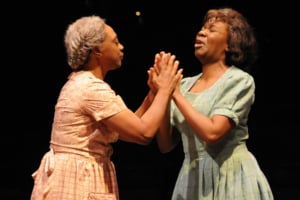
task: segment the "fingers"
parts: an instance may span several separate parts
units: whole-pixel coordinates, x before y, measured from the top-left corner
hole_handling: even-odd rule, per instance
[[[169,64],[169,65],[173,65],[172,68],[172,73],[176,74],[175,73],[177,72],[180,62],[177,60],[174,59],[177,57],[174,56],[174,58],[172,57],[171,56],[170,60],[173,60],[171,59],[176,60],[174,61],[170,63]]]
[[[154,62],[153,67],[156,73],[158,74],[162,73],[167,74],[176,74],[177,71],[179,66],[179,62],[180,61],[176,60],[176,56],[168,52],[169,53],[162,51],[160,52],[155,54]]]
[[[182,78],[182,69],[178,70],[180,62],[176,60],[176,56],[171,54],[172,53],[167,53],[163,51],[159,53],[155,54],[154,65],[148,70],[149,76],[148,82],[147,82],[152,91],[157,91],[162,89],[164,91],[170,94],[178,87],[179,83]]]
[[[158,87],[155,85],[156,83],[157,78],[158,74],[155,69],[154,67],[150,67],[148,71],[147,70],[148,76],[147,84],[150,89],[153,93],[156,93]]]
[[[178,89],[180,84],[180,83],[183,77],[183,73],[182,75],[183,69],[182,68],[178,70],[176,74],[177,84]]]
[[[158,72],[162,70],[163,68],[167,68],[168,66],[166,65],[169,65],[174,62],[175,58],[175,56],[173,55],[170,54],[172,53],[167,53],[163,51],[162,51],[159,53],[155,54],[154,64],[155,68]]]

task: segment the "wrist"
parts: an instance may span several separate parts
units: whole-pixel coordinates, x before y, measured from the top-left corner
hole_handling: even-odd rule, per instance
[[[147,99],[151,102],[152,102],[155,96],[155,92],[151,90],[148,92]]]

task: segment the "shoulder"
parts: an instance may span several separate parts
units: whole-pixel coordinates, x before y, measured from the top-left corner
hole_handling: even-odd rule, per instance
[[[226,71],[226,72],[217,84],[219,86],[215,88],[217,88],[220,96],[223,96],[236,98],[241,96],[246,95],[252,98],[251,96],[254,96],[255,88],[255,83],[253,77],[248,73],[240,69],[233,66]]]
[[[82,71],[78,72],[72,72],[74,73],[70,74],[69,79],[70,80],[75,84],[80,85],[83,87],[91,88],[95,87],[99,90],[100,89],[107,89],[111,90],[111,88],[109,84],[103,80],[100,79],[95,77],[92,73],[85,71]]]
[[[255,84],[253,76],[247,72],[244,71],[234,66],[231,66],[228,70],[226,74],[226,80],[232,81],[231,82],[231,83],[236,85],[237,84],[249,85],[250,87],[250,85],[254,86]]]
[[[68,84],[64,87],[69,91],[76,92],[80,97],[81,98],[99,99],[110,98],[114,98],[116,95],[115,91],[113,90],[109,84],[102,80],[95,77],[92,73],[86,71],[82,71],[78,72],[74,72],[68,76]]]

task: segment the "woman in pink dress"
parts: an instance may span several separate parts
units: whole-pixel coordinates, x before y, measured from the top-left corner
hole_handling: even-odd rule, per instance
[[[119,68],[122,63],[124,46],[119,42],[117,35],[112,27],[106,24],[105,20],[98,16],[85,16],[70,24],[65,33],[65,43],[68,59],[68,63],[72,69],[67,81],[61,90],[55,108],[50,144],[50,149],[43,157],[39,167],[33,174],[34,184],[30,200],[58,200],[119,199],[117,180],[114,165],[110,158],[113,152],[111,144],[119,139],[125,141],[143,145],[149,144],[159,126],[175,87],[182,77],[182,70],[178,70],[179,63],[173,55],[168,54],[159,64],[160,70],[160,75],[150,78],[156,78],[159,88],[155,95],[149,94],[135,113],[126,107],[124,102],[104,80],[107,72]]]

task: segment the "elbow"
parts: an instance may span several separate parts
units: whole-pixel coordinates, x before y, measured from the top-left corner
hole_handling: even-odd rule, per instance
[[[142,134],[127,135],[125,134],[119,134],[119,138],[120,140],[136,144],[143,145],[145,146],[150,144],[152,141],[153,137],[149,137],[145,136]]]
[[[216,135],[213,134],[213,135],[208,136],[204,139],[206,143],[210,145],[214,144],[220,140],[220,136]]]
[[[180,141],[180,137],[179,134],[173,134],[172,136],[168,137],[156,137],[157,144],[160,152],[164,154],[171,152],[177,145]],[[157,136],[159,136],[158,134]]]
[[[137,142],[138,144],[146,146],[148,145],[152,142],[153,138],[154,137],[151,137],[141,136]]]
[[[166,154],[170,152],[171,152],[172,149],[169,149],[165,148],[167,149],[159,148],[160,153]]]
[[[165,145],[167,144],[164,145],[158,144],[159,151],[164,154],[171,152],[174,148],[175,148],[176,144],[172,145]]]

